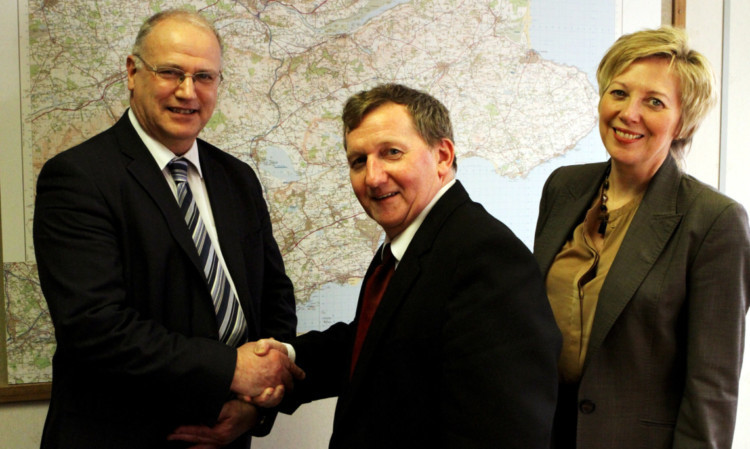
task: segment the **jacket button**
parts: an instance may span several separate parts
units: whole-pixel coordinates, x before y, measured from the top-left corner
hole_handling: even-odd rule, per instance
[[[594,402],[590,400],[582,400],[579,404],[579,410],[584,414],[590,414],[594,412],[596,408],[596,406]]]

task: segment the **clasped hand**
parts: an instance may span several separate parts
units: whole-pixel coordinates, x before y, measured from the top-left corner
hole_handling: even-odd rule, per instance
[[[167,439],[194,443],[193,449],[217,449],[228,444],[258,424],[258,415],[256,407],[272,407],[278,405],[285,392],[292,389],[294,380],[304,379],[305,373],[288,358],[286,347],[281,343],[273,339],[266,339],[245,344],[238,349],[237,363],[231,389],[239,398],[225,403],[217,422],[213,427],[202,425],[193,425],[179,426]]]
[[[245,344],[237,349],[237,363],[231,389],[241,399],[262,407],[274,407],[280,403],[285,392],[292,389],[295,379],[300,380],[304,378],[305,374],[297,365],[288,358],[286,347],[281,343],[271,338]]]

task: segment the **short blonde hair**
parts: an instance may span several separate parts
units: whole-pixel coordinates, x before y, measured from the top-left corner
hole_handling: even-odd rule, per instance
[[[648,29],[621,36],[610,48],[601,61],[597,70],[597,80],[601,99],[613,79],[627,69],[636,60],[652,57],[661,57],[670,60],[670,69],[674,71],[679,81],[681,106],[680,127],[677,136],[672,143],[670,151],[678,161],[682,160],[696,130],[716,101],[713,71],[707,59],[700,53],[689,48],[687,35],[684,30],[669,26],[664,26],[657,29]]]

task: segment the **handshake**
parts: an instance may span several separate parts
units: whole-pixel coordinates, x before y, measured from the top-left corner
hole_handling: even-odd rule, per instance
[[[237,361],[231,389],[243,401],[262,407],[274,407],[280,403],[286,391],[293,389],[294,381],[304,379],[305,372],[289,359],[286,345],[271,338],[245,344],[237,349]]]
[[[238,397],[225,403],[215,424],[211,427],[204,425],[185,425],[177,427],[167,438],[167,440],[188,442],[194,444],[191,448],[210,449],[217,449],[229,444],[251,429],[255,428],[261,420],[257,407],[269,408],[278,405],[283,398],[285,392],[292,389],[294,381],[305,378],[305,373],[293,362],[289,359],[286,346],[273,339],[263,339],[256,342],[246,343],[237,349],[237,360],[231,389]]]

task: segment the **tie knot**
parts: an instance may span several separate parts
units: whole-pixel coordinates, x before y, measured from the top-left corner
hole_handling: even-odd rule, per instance
[[[381,264],[386,265],[386,264],[390,264],[395,262],[395,259],[390,247],[390,244],[386,244],[383,249],[382,254]]]
[[[178,158],[169,162],[168,166],[175,183],[179,184],[187,181],[188,161],[182,158]]]

